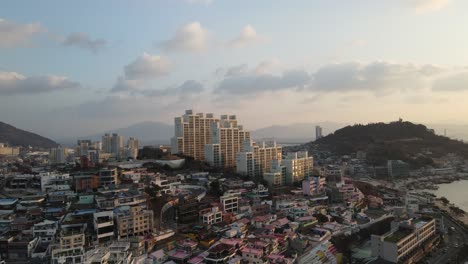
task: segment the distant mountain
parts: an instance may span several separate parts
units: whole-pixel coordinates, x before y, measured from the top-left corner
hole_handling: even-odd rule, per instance
[[[328,122],[319,122],[315,123],[300,123],[288,125],[276,125],[263,128],[255,130],[251,132],[253,138],[258,140],[265,138],[275,138],[278,142],[289,143],[301,143],[310,141],[315,139],[315,128],[317,125],[323,127],[323,134],[326,135],[334,132],[334,131],[347,125],[347,124]]]
[[[33,133],[19,129],[6,123],[0,122],[0,142],[7,143],[12,146],[21,146],[26,147],[31,146],[37,148],[50,148],[55,147],[59,144],[49,139]]]
[[[117,133],[120,135],[124,136],[126,141],[130,137],[135,137],[139,139],[141,145],[164,144],[170,144],[170,139],[174,133],[174,127],[168,124],[160,122],[153,122],[149,121],[147,122],[143,122],[131,125],[127,127],[114,129],[91,135],[81,137],[64,139],[60,140],[59,141],[69,145],[76,144],[76,139],[90,139],[94,141],[100,141],[105,133]]]
[[[367,152],[367,159],[369,163],[377,165],[382,165],[388,160],[393,160],[397,159],[407,161],[415,167],[419,167],[433,163],[431,158],[436,158],[449,153],[455,153],[467,158],[468,156],[468,144],[442,136],[436,134],[433,129],[430,129],[423,125],[409,122],[393,122],[389,123],[374,123],[366,125],[360,125],[348,126],[338,130],[331,134],[311,144],[315,144],[319,146],[324,146],[334,152],[341,155],[350,154],[359,150]]]

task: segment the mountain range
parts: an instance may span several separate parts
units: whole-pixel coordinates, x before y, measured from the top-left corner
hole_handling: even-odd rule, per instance
[[[17,128],[9,124],[0,121],[0,143],[6,143],[11,146],[20,146],[27,147],[29,146],[37,148],[49,148],[56,147],[58,144],[52,140],[36,134],[23,130]]]
[[[287,125],[274,125],[251,131],[252,138],[256,140],[268,139],[272,138],[281,143],[302,143],[311,141],[315,139],[315,126],[321,126],[323,129],[323,134],[327,135],[350,124],[334,122],[318,122],[314,123],[298,123]],[[172,124],[160,122],[147,121],[120,128],[112,129],[99,133],[78,137],[56,139],[57,142],[67,145],[71,145],[75,144],[77,139],[82,139],[101,140],[102,135],[106,133],[117,133],[126,137],[135,137],[139,139],[141,143],[145,145],[160,144],[170,144],[170,139],[174,133],[174,128]],[[450,138],[463,139],[468,139],[468,125],[432,124],[427,126],[436,130],[436,134],[444,135],[444,129]]]

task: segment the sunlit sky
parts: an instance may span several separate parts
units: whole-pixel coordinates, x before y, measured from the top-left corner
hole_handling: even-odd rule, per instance
[[[297,0],[291,1],[269,0],[222,0],[58,1],[40,1],[4,0],[0,9],[0,120],[50,137],[83,136],[144,121],[173,122],[173,118],[188,109],[219,114],[234,113],[249,130],[274,125],[325,121],[359,123],[395,120],[399,117],[417,122],[432,123],[465,123],[468,112],[468,0],[349,0]]]

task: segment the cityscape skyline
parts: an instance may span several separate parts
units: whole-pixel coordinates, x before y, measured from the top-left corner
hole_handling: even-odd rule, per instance
[[[468,76],[464,51],[467,40],[458,25],[467,24],[462,13],[468,3],[459,0],[399,1],[384,2],[362,1],[337,5],[328,1],[284,3],[271,5],[269,1],[248,2],[249,9],[241,2],[235,4],[223,1],[143,1],[137,5],[126,1],[93,3],[89,2],[72,5],[50,1],[28,4],[34,12],[24,10],[22,1],[5,1],[0,16],[0,56],[0,120],[56,139],[59,135],[84,136],[145,121],[158,121],[170,124],[174,116],[183,109],[192,108],[204,112],[235,113],[252,130],[272,125],[329,121],[352,124],[395,120],[399,115],[414,122],[463,124],[468,110],[464,106]],[[108,10],[114,15],[102,23],[102,10]]]

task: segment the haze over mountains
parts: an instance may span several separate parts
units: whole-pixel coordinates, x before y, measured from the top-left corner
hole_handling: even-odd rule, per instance
[[[112,129],[98,133],[76,137],[52,137],[55,142],[46,138],[23,130],[17,129],[7,124],[0,122],[0,133],[9,133],[9,137],[0,138],[0,142],[10,142],[10,144],[26,145],[30,142],[36,142],[36,140],[45,140],[45,145],[38,144],[42,146],[51,146],[57,143],[71,146],[75,144],[77,139],[90,139],[95,141],[99,141],[105,133],[117,133],[126,137],[137,137],[140,141],[142,145],[165,144],[169,144],[174,132],[174,125],[161,122],[148,121],[134,124],[127,127]],[[322,126],[324,135],[330,134],[339,129],[352,124],[329,122],[318,122],[316,123],[301,123],[286,125],[275,125],[251,131],[253,139],[258,140],[274,138],[278,143],[303,143],[311,141],[315,139],[315,125]],[[427,127],[434,129],[437,134],[444,135],[445,132],[449,138],[468,140],[468,125],[440,124],[429,124]],[[24,142],[15,140],[20,137],[25,138]],[[12,128],[20,132],[13,132]],[[25,132],[31,134],[24,134]]]

